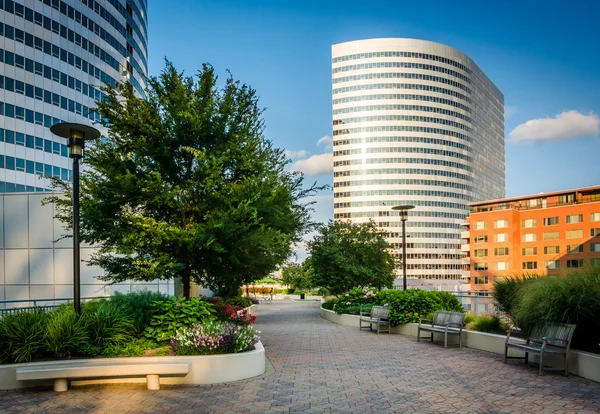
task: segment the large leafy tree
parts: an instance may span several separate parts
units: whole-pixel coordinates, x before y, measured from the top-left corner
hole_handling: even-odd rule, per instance
[[[302,264],[296,263],[290,263],[282,268],[281,276],[283,284],[287,285],[293,288],[310,288],[312,285],[311,275],[308,268]]]
[[[308,244],[310,256],[306,260],[308,265],[312,270],[312,277],[313,285],[328,288],[332,294],[340,294],[354,287],[393,287],[395,262],[390,253],[391,246],[387,241],[384,233],[378,230],[374,222],[364,223],[358,223],[335,221],[331,221],[321,227],[318,234]]]
[[[88,168],[81,182],[81,239],[100,248],[91,260],[91,264],[98,265],[106,271],[105,279],[114,282],[130,279],[145,281],[178,278],[183,282],[184,296],[189,297],[191,281],[210,287],[225,296],[235,295],[241,285],[261,278],[273,271],[290,255],[293,246],[310,226],[310,202],[302,201],[319,189],[315,185],[304,188],[302,174],[285,170],[288,162],[283,153],[264,138],[262,113],[255,91],[230,77],[218,88],[214,68],[205,64],[196,77],[186,77],[168,61],[160,76],[148,79],[147,99],[138,98],[129,87],[105,88],[106,99],[96,104],[109,135],[90,148],[84,160]],[[68,196],[52,199],[58,206],[59,218],[70,223],[71,195],[67,183],[57,182]]]

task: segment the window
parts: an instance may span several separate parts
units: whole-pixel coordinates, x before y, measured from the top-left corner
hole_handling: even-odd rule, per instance
[[[522,255],[525,256],[537,255],[537,247],[530,247],[526,248],[522,248]]]
[[[566,223],[568,224],[572,224],[579,223],[583,222],[583,214],[576,214],[574,215],[567,215],[566,218]]]
[[[508,262],[495,262],[495,270],[508,270]]]
[[[575,194],[566,194],[568,195],[563,195],[559,196],[559,204],[564,204],[573,203],[575,200]]]
[[[600,228],[593,228],[591,229],[590,230],[590,236],[592,237],[596,237],[600,236]]]
[[[474,225],[474,230],[483,230],[487,229],[487,222],[483,221],[481,222],[475,222]]]
[[[559,238],[559,232],[557,231],[553,231],[555,232],[544,232],[543,235],[543,240],[558,240]]]
[[[522,220],[521,223],[521,227],[524,228],[529,228],[536,227],[537,225],[537,220],[535,219],[529,219],[525,220]]]
[[[558,260],[552,260],[550,261],[546,261],[544,262],[544,266],[545,268],[550,270],[555,269],[559,269],[560,267],[560,261]]]
[[[476,244],[487,243],[488,239],[488,236],[486,235],[479,235],[474,237],[474,243]]]
[[[483,262],[479,263],[474,263],[474,270],[479,271],[487,271],[488,269],[488,265],[486,262]]]
[[[474,252],[474,257],[486,257],[488,254],[488,249],[475,249]]]
[[[559,246],[545,246],[544,249],[544,254],[559,254]]]
[[[583,267],[583,259],[571,259],[567,260],[567,268],[579,268]]]
[[[558,225],[559,223],[559,217],[557,216],[553,217],[548,217],[543,219],[543,225],[546,226]]]
[[[567,246],[567,254],[579,253],[583,253],[584,249],[584,246],[581,244],[573,244]]]
[[[487,276],[477,276],[475,277],[474,278],[474,284],[488,284],[489,282],[489,277]]]
[[[506,233],[500,233],[495,235],[494,236],[494,241],[499,243],[502,242],[507,242],[508,240],[508,234]]]
[[[525,262],[522,262],[522,269],[525,270],[536,270],[537,268],[537,262],[535,261],[529,261]]]
[[[567,230],[566,233],[566,237],[567,239],[582,238],[583,236],[583,230],[581,229],[577,229],[579,230]]]
[[[536,207],[539,205],[539,199],[529,199],[531,200],[526,200],[526,206],[527,208]]]
[[[509,255],[509,248],[507,247],[502,247],[500,248],[495,248],[494,251],[494,255],[497,256],[505,256]]]
[[[495,220],[494,223],[494,228],[507,228],[508,226],[508,221],[507,219],[504,219],[500,220]]]
[[[590,246],[590,251],[593,252],[600,252],[600,243],[592,243]]]
[[[590,259],[590,265],[593,266],[600,266],[600,258],[593,258],[595,259]]]
[[[526,234],[522,234],[522,242],[533,242],[537,241],[537,234],[535,233],[528,233]]]
[[[590,213],[590,221],[593,222],[599,222],[600,220],[600,212],[596,212],[594,213]]]

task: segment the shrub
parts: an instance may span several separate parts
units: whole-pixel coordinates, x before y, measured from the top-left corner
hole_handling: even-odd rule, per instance
[[[377,292],[375,302],[379,305],[388,305],[390,308],[390,321],[392,325],[404,324],[408,323],[417,322],[419,318],[424,317],[437,310],[444,310],[458,312],[464,312],[463,308],[459,300],[454,295],[444,292],[420,290],[421,289],[411,289],[407,290],[386,290]]]
[[[239,296],[236,297],[228,298],[227,302],[232,305],[239,306],[243,308],[247,308],[251,306],[253,303],[251,299],[245,297]]]
[[[522,324],[515,320],[515,312],[519,298],[521,289],[526,285],[539,279],[540,275],[529,273],[523,273],[523,274],[501,278],[497,278],[494,284],[493,296],[499,311],[505,313],[515,326],[521,326]]]
[[[463,322],[464,327],[470,324],[472,322],[474,322],[477,317],[477,315],[470,313],[466,313]],[[431,317],[428,316],[429,320],[430,319],[433,317],[433,313],[431,313]]]
[[[248,351],[254,349],[256,344],[260,340],[259,331],[248,325],[241,326],[230,323],[209,322],[204,324],[197,324],[191,327],[179,329],[171,340],[170,345],[174,353],[178,355],[207,355],[227,353],[236,353]]]
[[[85,322],[85,318],[75,312],[72,304],[65,304],[57,308],[49,313],[49,317],[46,325],[46,329],[44,338],[47,350],[56,358],[68,358],[77,353],[78,349],[87,343],[88,339],[88,333]]]
[[[114,344],[106,346],[102,351],[101,355],[105,357],[116,357],[120,356],[129,357],[143,356],[145,351],[153,349],[159,346],[153,341],[149,340],[145,338],[137,338],[132,341],[125,344]]]
[[[35,359],[42,357],[46,348],[46,343],[44,340],[44,335],[49,315],[43,310],[39,309],[35,309],[7,315],[0,320],[0,361],[10,363],[18,363],[29,362]]]
[[[578,349],[600,353],[600,300],[600,268],[590,268],[579,271],[574,271],[562,276],[558,275],[539,278],[532,282],[525,283],[519,293],[517,303],[512,309],[514,318],[520,328],[529,331],[535,323],[571,323],[577,325],[572,346]]]
[[[360,305],[373,304],[376,302],[376,292],[377,291],[359,288],[354,288],[344,294],[340,295],[336,302],[333,310],[337,313],[340,314],[353,312],[353,314],[359,314]]]
[[[337,298],[333,297],[329,297],[331,298],[326,298],[325,302],[323,302],[321,306],[325,309],[329,310],[333,310],[335,304],[337,300]]]
[[[152,303],[159,301],[163,301],[168,300],[168,296],[162,293],[143,290],[145,291],[133,292],[126,294],[116,293],[111,297],[110,301],[124,308],[130,316],[132,320],[134,328],[134,333],[136,337],[143,336],[146,327],[149,326],[152,315]]]
[[[160,301],[156,301],[151,305],[152,311],[152,315],[149,326],[145,329],[145,336],[150,339],[160,342],[167,341],[173,336],[178,329],[196,324],[210,321],[216,319],[214,306],[210,303],[199,298],[192,298],[188,300],[184,298],[173,297],[168,300]]]
[[[133,322],[130,315],[125,308],[119,304],[104,300],[100,300],[86,303],[82,307],[82,315],[88,334],[89,340],[91,345],[101,348],[107,345],[114,344],[122,344],[131,340],[134,329]]]
[[[252,323],[256,320],[256,316],[250,315],[248,311],[240,306],[234,305],[228,302],[217,296],[208,299],[208,302],[213,305],[216,318],[225,322],[234,322],[238,324]]]
[[[467,323],[465,323],[467,329],[481,332],[494,333],[505,333],[508,328],[507,324],[502,321],[497,315],[486,315],[482,316],[476,316]]]

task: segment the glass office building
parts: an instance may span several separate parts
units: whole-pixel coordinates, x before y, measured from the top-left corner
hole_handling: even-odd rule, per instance
[[[120,82],[129,81],[140,96],[144,96],[145,80],[147,73],[147,0],[0,0],[0,192],[22,192],[43,191],[48,188],[49,180],[41,176],[69,179],[72,166],[65,140],[52,135],[48,127],[59,122],[94,123],[95,115],[91,110],[102,96],[100,88],[104,83],[115,85]]]
[[[391,209],[397,205],[414,205],[407,222],[407,274],[409,278],[442,280],[457,283],[463,276],[463,254],[460,243],[461,226],[469,212],[468,204],[474,201],[505,197],[504,99],[502,94],[473,61],[462,52],[444,45],[423,40],[390,38],[353,41],[334,45],[332,49],[332,82],[334,189],[334,219],[361,222],[372,220],[388,232],[389,240],[396,249],[395,255],[400,257],[402,244],[401,224],[397,212]]]

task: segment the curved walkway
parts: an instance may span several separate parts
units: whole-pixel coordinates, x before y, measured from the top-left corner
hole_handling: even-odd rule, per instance
[[[552,373],[538,378],[535,368],[516,363],[504,365],[500,356],[466,348],[444,348],[439,344],[417,343],[415,339],[398,335],[376,334],[330,323],[320,318],[317,302],[276,301],[259,307],[257,327],[262,331],[262,340],[271,363],[265,375],[248,380],[210,386],[163,386],[159,392],[147,391],[144,384],[73,387],[69,392],[59,394],[49,390],[33,390],[0,392],[0,412],[83,412],[106,413],[134,412],[253,413],[289,412],[316,412],[481,413],[596,413],[600,411],[600,384],[574,377],[565,377]]]

